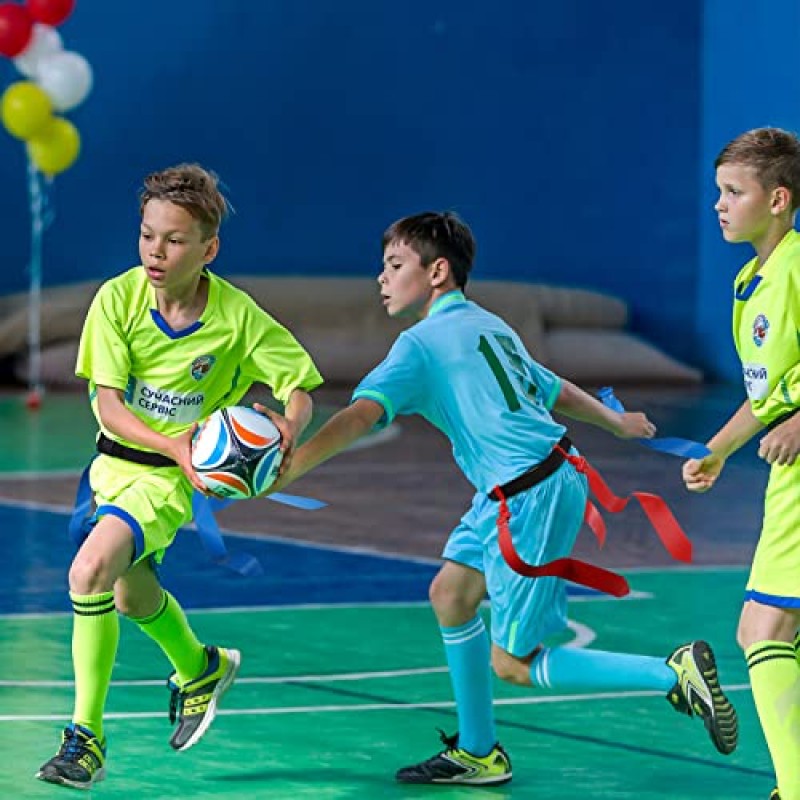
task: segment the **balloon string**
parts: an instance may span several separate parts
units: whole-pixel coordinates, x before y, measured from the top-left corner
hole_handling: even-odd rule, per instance
[[[31,233],[30,276],[28,314],[28,344],[29,352],[28,379],[30,392],[39,392],[41,388],[41,292],[42,270],[42,242],[44,225],[42,192],[37,169],[29,157],[28,162],[28,183],[31,218]]]
[[[29,201],[31,218],[31,248],[29,268],[30,275],[28,313],[29,385],[30,391],[38,393],[42,391],[41,370],[41,310],[43,237],[45,229],[52,223],[54,216],[47,190],[52,181],[45,180],[29,156],[27,164]]]

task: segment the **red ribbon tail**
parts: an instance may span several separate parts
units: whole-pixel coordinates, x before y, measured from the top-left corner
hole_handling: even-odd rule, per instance
[[[692,559],[692,543],[666,503],[659,495],[645,492],[633,492],[628,498],[621,498],[614,494],[597,471],[584,458],[568,455],[567,458],[576,469],[586,474],[591,492],[601,507],[611,513],[617,513],[624,510],[631,498],[635,498],[640,504],[660,540],[669,554],[676,560],[689,563]],[[601,542],[604,541],[598,535],[597,520],[601,516],[594,505],[591,510],[587,507],[584,519]],[[603,538],[605,534],[605,526],[601,519]]]
[[[636,492],[631,495],[637,499],[668,553],[676,560],[688,563],[692,562],[692,543],[673,514],[664,500],[660,496],[650,493]]]
[[[585,470],[588,480],[590,489],[600,506],[611,513],[618,513],[625,509],[629,501],[629,498],[623,498],[616,495],[607,484],[596,469],[587,462],[585,462]]]
[[[607,531],[606,524],[595,505],[589,500],[587,500],[584,513],[584,521],[592,531],[601,547],[605,544]]]
[[[498,527],[498,542],[502,555],[512,570],[526,577],[558,577],[616,597],[622,597],[630,593],[630,588],[625,578],[615,573],[577,559],[567,558],[560,558],[542,565],[533,565],[526,562],[521,558],[514,547],[508,522],[509,514],[505,498],[501,496],[497,523]]]

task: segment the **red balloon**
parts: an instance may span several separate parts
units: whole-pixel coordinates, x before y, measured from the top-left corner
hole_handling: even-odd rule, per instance
[[[27,0],[27,7],[32,18],[37,22],[53,26],[57,26],[67,19],[74,9],[75,4],[75,0]]]
[[[20,54],[28,45],[32,36],[33,20],[25,6],[13,3],[0,3],[0,53],[11,58]]]

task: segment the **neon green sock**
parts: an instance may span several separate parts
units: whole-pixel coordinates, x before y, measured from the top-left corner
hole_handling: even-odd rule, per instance
[[[132,619],[144,633],[159,645],[174,667],[180,683],[184,683],[197,677],[205,670],[207,663],[205,649],[192,630],[182,608],[169,592],[164,591],[162,601],[157,611],[148,617]]]
[[[102,741],[103,737],[103,714],[119,639],[119,619],[115,608],[113,591],[94,595],[82,595],[70,592],[74,612],[72,644],[72,654],[75,677],[75,701],[73,721],[89,729]]]
[[[795,656],[800,666],[800,630],[796,635],[794,640],[794,644]]]
[[[754,700],[776,773],[778,787],[782,800],[800,800],[800,760],[796,757],[800,749],[800,676],[794,646],[788,642],[772,641],[762,641],[752,645],[745,650]]]

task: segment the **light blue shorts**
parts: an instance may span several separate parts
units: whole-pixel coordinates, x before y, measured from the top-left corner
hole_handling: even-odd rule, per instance
[[[544,638],[565,629],[567,624],[566,582],[554,577],[528,578],[515,573],[506,563],[500,551],[496,523],[499,505],[484,494],[476,494],[470,508],[449,537],[443,553],[444,558],[472,568],[484,574],[490,599],[492,642],[517,657],[527,657]],[[554,474],[535,486],[509,499],[508,504],[511,515],[510,528],[515,548],[524,561],[534,564],[546,563],[569,554],[582,524],[588,489],[586,478],[565,462]]]

